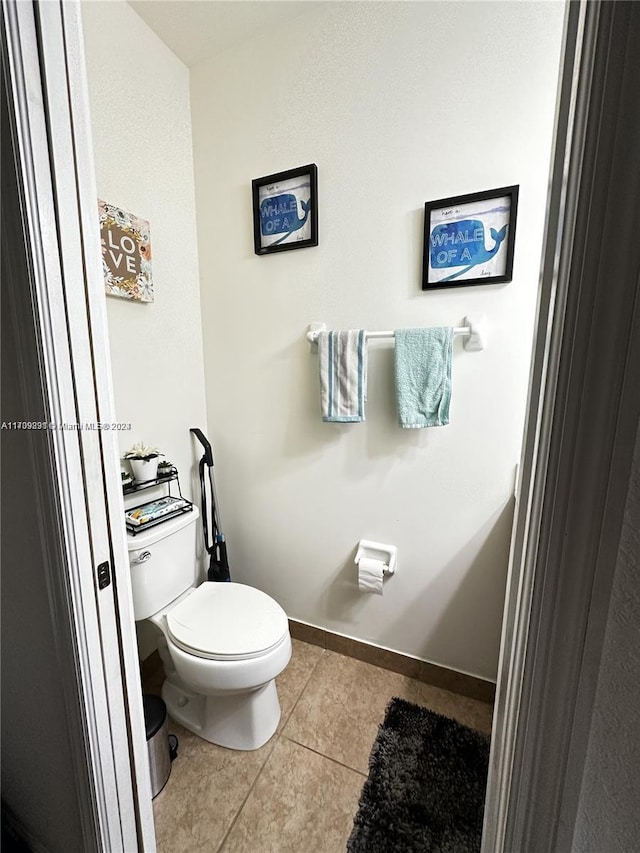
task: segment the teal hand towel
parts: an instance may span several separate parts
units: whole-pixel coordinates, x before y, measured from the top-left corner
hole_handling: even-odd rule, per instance
[[[449,410],[451,394],[451,371],[453,330],[450,326],[429,328],[395,330],[395,378],[398,414],[401,428],[420,428],[445,425],[449,423]]]

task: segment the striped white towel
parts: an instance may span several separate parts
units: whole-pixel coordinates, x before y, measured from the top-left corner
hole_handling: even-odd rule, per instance
[[[318,339],[322,419],[327,422],[360,422],[365,420],[364,405],[366,400],[367,360],[366,331],[360,330],[349,330],[347,331],[324,331],[319,334]]]

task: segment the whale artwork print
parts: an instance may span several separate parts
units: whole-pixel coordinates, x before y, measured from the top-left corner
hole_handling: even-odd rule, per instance
[[[310,209],[309,182],[305,182],[291,189],[295,191],[271,196],[267,194],[260,201],[260,216],[261,234],[263,238],[276,237],[269,245],[276,245],[285,240],[295,232],[301,231],[300,239],[306,239],[307,235],[303,230],[308,220]],[[268,193],[270,188],[266,188],[263,192]]]
[[[254,232],[255,252],[259,254],[317,244],[316,170],[314,163],[308,166],[266,177],[253,182],[254,202]]]
[[[493,246],[487,250],[483,221],[475,219],[466,219],[438,224],[430,234],[430,262],[433,269],[450,271],[455,270],[440,280],[445,281],[456,278],[480,264],[484,265],[497,255],[506,236],[508,225],[504,225],[499,231],[492,227],[489,231]]]
[[[505,282],[511,280],[512,271],[518,186],[428,203],[425,208],[425,232],[423,289],[444,286]]]

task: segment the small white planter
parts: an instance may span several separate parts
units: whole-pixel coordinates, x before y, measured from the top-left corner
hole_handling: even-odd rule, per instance
[[[134,479],[138,482],[142,482],[155,479],[157,477],[158,459],[155,458],[150,460],[134,459],[129,459]]]

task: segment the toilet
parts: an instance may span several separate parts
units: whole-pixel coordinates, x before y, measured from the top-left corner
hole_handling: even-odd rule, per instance
[[[135,621],[149,620],[160,630],[159,652],[164,665],[166,678],[162,688],[162,696],[170,716],[187,729],[209,742],[236,750],[253,750],[263,745],[275,732],[281,716],[275,680],[288,664],[292,649],[287,616],[278,603],[262,591],[240,583],[199,583],[195,553],[198,510],[195,505],[191,511],[133,536],[128,534],[128,543]]]

